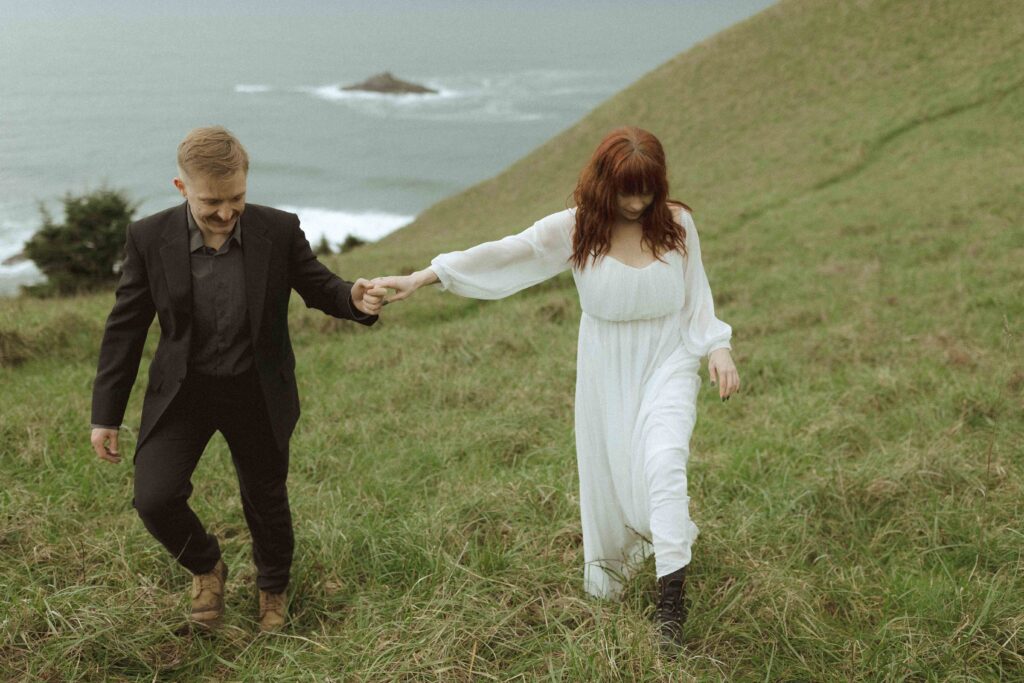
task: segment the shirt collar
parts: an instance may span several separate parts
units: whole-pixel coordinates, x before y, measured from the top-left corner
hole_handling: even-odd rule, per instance
[[[189,236],[189,247],[190,253],[199,250],[204,246],[204,242],[202,234],[192,214],[190,206],[186,203],[186,208]],[[232,232],[228,239],[236,242],[238,246],[242,246],[242,231],[241,216],[239,216]]]

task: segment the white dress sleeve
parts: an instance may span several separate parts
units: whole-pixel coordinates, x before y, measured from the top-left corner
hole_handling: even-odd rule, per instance
[[[547,216],[520,233],[495,241],[480,244],[465,250],[438,255],[432,260],[430,268],[437,275],[442,288],[462,296],[481,299],[500,299],[548,279],[570,268],[571,234],[575,222],[573,210],[568,210]]]
[[[706,356],[716,349],[724,348],[729,349],[732,330],[730,326],[715,316],[714,304],[709,282],[702,264],[699,238],[692,217],[688,211],[681,210],[683,224],[686,231],[686,242],[687,254],[684,267],[684,293],[683,337],[686,348],[692,353],[700,357]]]

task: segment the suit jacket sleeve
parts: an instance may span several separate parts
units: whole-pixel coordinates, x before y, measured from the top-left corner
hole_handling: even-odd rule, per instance
[[[355,307],[351,298],[352,283],[342,279],[332,272],[318,260],[302,230],[296,225],[295,229],[297,233],[291,243],[289,276],[291,287],[298,292],[307,307],[318,309],[334,317],[353,320],[365,325],[373,325],[379,316],[364,314]]]
[[[121,425],[130,393],[135,381],[148,331],[155,314],[155,308],[149,286],[145,262],[135,243],[130,225],[127,232],[125,254],[114,306],[108,317],[100,350],[98,368],[93,388],[92,413],[92,425]]]

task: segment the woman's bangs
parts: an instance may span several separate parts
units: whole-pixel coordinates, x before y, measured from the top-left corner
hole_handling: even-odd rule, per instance
[[[657,194],[662,183],[661,178],[660,168],[643,154],[633,154],[628,157],[616,168],[613,181],[617,192],[624,195],[636,195]]]

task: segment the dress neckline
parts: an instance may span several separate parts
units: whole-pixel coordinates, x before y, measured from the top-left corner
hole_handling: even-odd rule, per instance
[[[609,259],[621,265],[622,266],[635,271],[644,271],[657,263],[661,262],[661,259],[656,258],[649,263],[641,267],[632,266],[608,254],[603,257]]]

